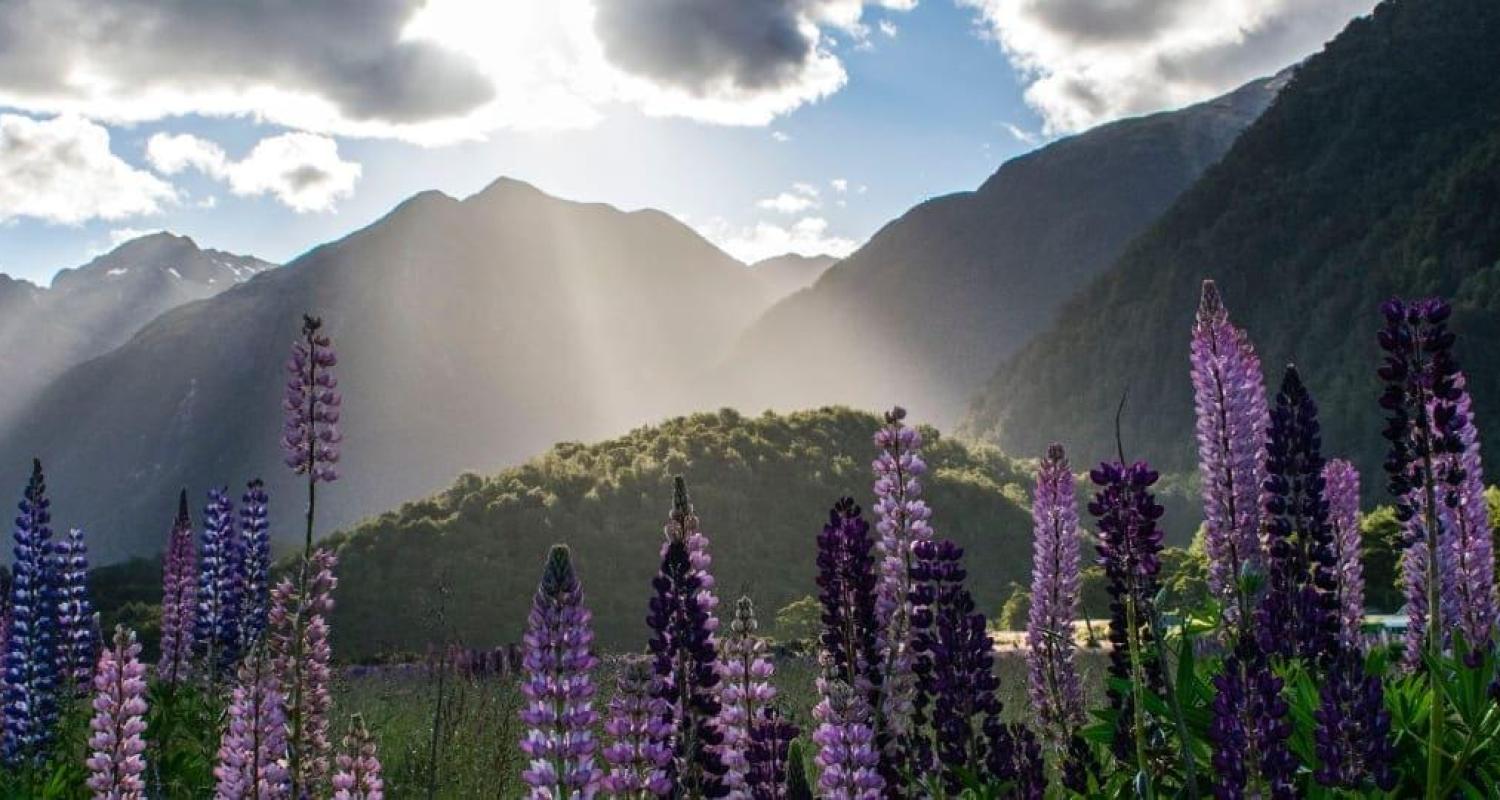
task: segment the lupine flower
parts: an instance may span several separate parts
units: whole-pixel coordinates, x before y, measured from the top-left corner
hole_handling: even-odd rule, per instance
[[[1458,395],[1453,404],[1454,417],[1440,422],[1440,427],[1454,432],[1459,437],[1461,452],[1440,455],[1438,470],[1449,484],[1441,495],[1439,514],[1442,521],[1444,561],[1442,594],[1445,617],[1460,629],[1473,655],[1488,651],[1497,619],[1494,576],[1495,564],[1492,536],[1485,496],[1478,432],[1475,426],[1471,398],[1467,391],[1465,376],[1460,372],[1453,375],[1453,386]]]
[[[725,767],[717,752],[724,739],[716,724],[720,709],[717,642],[712,627],[712,610],[706,593],[704,570],[696,568],[689,541],[698,524],[681,477],[674,486],[674,505],[666,531],[660,570],[653,582],[654,595],[651,599],[647,621],[654,633],[649,643],[658,679],[656,696],[666,701],[671,710],[674,750],[668,776],[683,791],[708,797],[721,797],[726,790],[722,783]]]
[[[843,498],[836,502],[818,538],[817,581],[822,612],[823,631],[820,637],[821,649],[828,655],[834,676],[865,694],[872,705],[878,702],[880,653],[875,612],[876,573],[868,524],[852,498]]]
[[[205,670],[211,676],[234,665],[241,640],[239,625],[244,587],[243,569],[245,552],[235,527],[234,506],[225,488],[211,489],[204,511],[204,524],[198,551],[197,603],[195,618],[195,647],[206,659]]]
[[[240,623],[241,647],[245,649],[258,640],[266,627],[269,610],[269,574],[271,558],[268,514],[267,510],[268,498],[263,482],[258,478],[249,482],[242,498],[240,510],[240,534],[242,538],[244,555],[242,569],[244,580]]]
[[[145,743],[141,734],[147,729],[144,717],[147,710],[145,668],[138,659],[141,648],[132,632],[117,626],[112,648],[103,648],[93,680],[95,693],[91,704],[95,712],[90,722],[89,746],[93,754],[85,761],[90,774],[86,784],[97,800],[140,800],[144,795]]]
[[[1209,560],[1209,590],[1220,599],[1230,622],[1249,612],[1248,599],[1242,596],[1238,583],[1243,569],[1257,565],[1261,557],[1260,532],[1260,491],[1265,478],[1263,452],[1268,424],[1267,401],[1260,361],[1246,333],[1232,325],[1214,282],[1204,280],[1200,304],[1192,332],[1190,356],[1196,416],[1196,428],[1205,522],[1205,547]]]
[[[344,739],[344,750],[336,758],[337,770],[331,782],[334,791],[333,800],[383,800],[384,794],[381,764],[378,757],[376,742],[366,727],[362,716],[355,714],[351,721],[349,732]]]
[[[1429,565],[1427,543],[1424,539],[1415,539],[1409,543],[1399,559],[1400,578],[1405,600],[1404,612],[1407,618],[1402,664],[1408,670],[1418,670],[1422,664],[1422,655],[1426,640],[1430,608],[1428,588]],[[1420,508],[1422,501],[1417,501],[1414,506]]]
[[[747,779],[752,800],[789,800],[789,760],[791,753],[791,744],[800,732],[797,726],[789,722],[773,707],[767,707],[760,712],[759,718],[751,728],[748,755],[750,768]]]
[[[286,736],[285,699],[265,649],[256,648],[242,661],[227,713],[228,719],[221,741],[214,773],[216,780],[215,800],[285,800],[293,797],[290,777],[287,769],[288,747]]]
[[[811,738],[819,749],[815,759],[821,771],[818,783],[821,797],[827,800],[879,800],[886,785],[879,771],[879,756],[876,750],[871,722],[871,713],[862,695],[843,682],[827,677],[819,680],[821,700],[814,709],[813,716],[819,724]]]
[[[1324,467],[1325,494],[1329,508],[1329,519],[1336,551],[1336,563],[1335,572],[1339,613],[1339,640],[1347,648],[1360,648],[1364,612],[1364,583],[1361,559],[1361,531],[1359,525],[1359,474],[1353,464],[1344,460],[1332,459]]]
[[[1291,730],[1288,704],[1282,696],[1283,682],[1272,670],[1254,642],[1242,641],[1233,653],[1224,660],[1223,671],[1212,679],[1216,691],[1212,706],[1213,718],[1209,728],[1209,737],[1213,745],[1212,763],[1215,769],[1215,796],[1221,800],[1236,800],[1247,797],[1289,800],[1298,796],[1294,778],[1298,763],[1286,744]]]
[[[911,591],[910,574],[912,548],[915,543],[932,539],[931,510],[921,498],[921,477],[927,469],[920,455],[922,440],[918,431],[903,424],[907,411],[897,406],[885,415],[885,424],[875,435],[875,445],[881,451],[874,463],[878,547],[880,578],[877,591],[876,612],[884,655],[882,701],[887,755],[894,759],[900,756],[889,749],[907,732],[915,689],[910,648],[911,627],[907,599]]]
[[[328,616],[333,608],[332,592],[338,583],[332,571],[338,559],[328,550],[319,549],[303,562],[299,585],[285,579],[272,590],[272,606],[269,616],[269,645],[278,688],[284,693],[285,714],[290,734],[287,744],[290,754],[290,777],[293,795],[316,794],[328,778],[330,748],[329,733],[330,684],[331,678]]]
[[[26,756],[43,757],[58,716],[57,634],[56,627],[57,608],[55,563],[52,557],[52,531],[50,525],[50,505],[40,462],[36,460],[15,521],[11,592],[11,623],[6,651],[3,756],[6,763],[15,764]]]
[[[1044,800],[1047,785],[1046,764],[1039,741],[1029,727],[1018,723],[1001,725],[997,722],[987,728],[988,748],[985,767],[993,781],[1010,783],[1011,788],[1008,797],[1018,800]]]
[[[1257,632],[1261,652],[1325,661],[1336,648],[1339,620],[1336,547],[1325,501],[1320,428],[1315,404],[1294,367],[1288,366],[1273,409],[1267,446],[1264,522],[1266,532],[1268,573],[1267,590],[1257,611]]]
[[[88,592],[88,566],[87,547],[82,529],[74,528],[54,544],[54,558],[58,584],[56,589],[58,605],[57,651],[59,679],[64,689],[85,693],[92,678],[101,643],[96,628],[97,620]]]
[[[1160,476],[1143,461],[1127,466],[1118,462],[1105,462],[1089,473],[1098,490],[1087,508],[1097,520],[1099,539],[1097,548],[1108,584],[1106,589],[1111,597],[1109,635],[1111,645],[1109,675],[1161,695],[1165,687],[1160,664],[1148,644],[1152,641],[1150,614],[1154,613],[1151,604],[1159,589],[1160,554],[1164,536],[1157,523],[1163,513],[1150,490]],[[1111,686],[1107,691],[1111,707],[1119,713],[1114,746],[1116,756],[1124,762],[1134,759],[1135,735],[1131,727],[1136,711],[1133,694]]]
[[[616,692],[609,705],[609,716],[603,727],[610,742],[602,751],[611,768],[601,781],[601,788],[615,796],[633,798],[669,796],[673,784],[667,772],[673,758],[670,743],[672,710],[667,701],[657,696],[654,667],[650,658],[632,655],[624,658],[619,669]]]
[[[195,540],[187,505],[186,490],[179,495],[179,506],[169,538],[163,566],[163,595],[161,616],[160,657],[157,669],[158,678],[169,685],[175,685],[187,676],[193,648],[196,610],[196,595],[197,561]]]
[[[1385,356],[1378,373],[1385,386],[1379,402],[1388,415],[1383,435],[1391,444],[1384,466],[1388,477],[1387,488],[1396,500],[1396,515],[1407,526],[1408,550],[1403,559],[1409,602],[1408,618],[1409,645],[1430,639],[1434,652],[1442,646],[1442,633],[1452,627],[1440,602],[1442,549],[1440,503],[1454,509],[1460,504],[1457,488],[1463,484],[1464,427],[1469,421],[1459,408],[1464,386],[1451,351],[1455,336],[1446,328],[1452,307],[1436,298],[1407,303],[1394,298],[1381,305],[1385,323],[1377,338]],[[1424,609],[1410,608],[1411,593],[1425,593]],[[1420,655],[1408,646],[1407,664],[1420,663]],[[1418,554],[1410,551],[1421,540],[1425,549]]]
[[[753,604],[749,597],[740,597],[723,647],[721,705],[719,727],[724,740],[719,753],[726,769],[724,782],[729,791],[728,797],[748,798],[750,789],[748,777],[754,766],[749,753],[754,727],[762,722],[762,716],[777,695],[770,680],[775,668],[766,655],[766,642],[757,635],[758,625]]]
[[[595,764],[596,743],[591,729],[598,718],[592,706],[595,689],[591,674],[598,661],[592,650],[591,612],[584,606],[582,590],[566,546],[553,545],[528,617],[523,643],[525,676],[520,687],[526,701],[520,716],[528,728],[520,748],[531,764],[522,774],[534,800],[558,800],[593,797],[602,774]]]
[[[1345,651],[1334,664],[1319,689],[1321,704],[1315,712],[1315,748],[1319,764],[1313,775],[1322,786],[1361,790],[1369,783],[1384,791],[1394,790],[1397,776],[1392,768],[1396,750],[1390,739],[1391,720],[1384,704],[1383,689],[1379,675],[1365,674],[1359,651]]]
[[[1084,719],[1081,688],[1074,663],[1073,625],[1080,593],[1080,563],[1078,521],[1074,482],[1062,446],[1053,444],[1039,466],[1033,507],[1034,537],[1034,565],[1027,633],[1029,674],[1029,693],[1033,710],[1054,748],[1060,749]]]
[[[307,475],[310,483],[334,481],[338,477],[334,465],[338,462],[341,437],[337,425],[340,415],[341,398],[332,369],[338,361],[328,336],[321,332],[322,322],[318,317],[304,316],[302,337],[294,343],[286,368],[291,377],[287,385],[283,408],[286,413],[282,444],[286,452],[286,463],[297,475]]]

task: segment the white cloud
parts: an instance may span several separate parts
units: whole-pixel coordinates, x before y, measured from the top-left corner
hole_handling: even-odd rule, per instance
[[[775,130],[771,132],[771,138],[778,143],[783,143],[791,140],[791,136],[779,130]]]
[[[14,114],[0,114],[0,221],[18,217],[29,217],[56,223],[77,224],[94,219],[116,220],[156,213],[178,196],[174,187],[154,175],[135,168],[112,153],[107,128],[71,115],[42,120]]]
[[[1034,146],[1041,141],[1041,136],[1037,133],[1032,131],[1028,131],[1010,122],[1005,122],[1001,125],[1009,135],[1017,141],[1030,146]]]
[[[165,232],[164,228],[139,228],[126,227],[122,228],[116,228],[109,231],[109,248],[113,249],[126,242],[154,234]]]
[[[881,19],[878,24],[879,31],[888,38],[895,38],[898,34],[899,30],[897,25],[889,19]]]
[[[309,4],[254,0],[229,3],[194,0],[41,0],[0,4],[0,105],[40,113],[72,113],[108,123],[131,123],[188,115],[244,117],[302,131],[342,136],[387,137],[431,145],[480,138],[492,130],[577,128],[594,124],[614,105],[629,104],[649,114],[756,126],[838,91],[847,79],[833,34],[861,32],[867,8],[908,9],[908,0],[769,0],[726,4],[719,0],[327,0]]]
[[[1369,12],[1376,0],[957,0],[977,10],[983,31],[1000,43],[1010,61],[1026,78],[1025,100],[1043,116],[1047,134],[1074,132],[1115,118],[1185,105],[1220,94],[1258,77],[1270,75],[1312,53],[1341,30],[1353,17]]]
[[[848,192],[849,184],[846,178],[835,178],[830,181],[830,186],[837,192],[841,194]]]
[[[817,207],[818,203],[815,199],[802,194],[791,192],[782,192],[772,197],[760,200],[756,204],[758,208],[774,211],[784,214],[793,214]]]
[[[294,132],[263,139],[242,160],[232,161],[218,144],[187,134],[172,135],[157,133],[147,143],[147,157],[155,168],[170,175],[192,168],[218,180],[226,182],[233,193],[241,196],[274,195],[281,203],[298,212],[331,210],[339,199],[349,196],[362,172],[361,165],[340,158],[335,140],[322,135]]]
[[[796,253],[809,256],[829,255],[841,258],[852,252],[859,244],[853,240],[828,233],[829,224],[825,218],[806,216],[787,226],[761,221],[750,227],[735,227],[718,218],[699,228],[700,233],[735,258],[747,264],[767,258],[788,253]]]
[[[810,197],[817,197],[819,194],[819,189],[813,184],[806,182],[794,182],[792,186],[793,191],[799,194]]]

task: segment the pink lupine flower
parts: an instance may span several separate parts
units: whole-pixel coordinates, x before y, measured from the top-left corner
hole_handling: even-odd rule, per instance
[[[333,800],[384,800],[384,786],[381,774],[382,768],[378,757],[377,746],[360,715],[356,714],[352,718],[349,731],[344,740],[344,750],[336,758],[337,770],[331,782],[334,791]]]
[[[138,659],[141,648],[132,632],[120,626],[116,630],[112,648],[105,648],[100,655],[93,681],[95,691],[88,743],[93,754],[85,761],[90,773],[86,783],[96,800],[140,800],[144,795],[145,744],[142,735],[146,727],[144,716],[147,710],[145,668]]]
[[[286,800],[293,796],[287,765],[288,758],[285,702],[276,673],[265,650],[257,648],[242,661],[227,713],[228,719],[222,738],[214,773],[216,778],[215,800]]]

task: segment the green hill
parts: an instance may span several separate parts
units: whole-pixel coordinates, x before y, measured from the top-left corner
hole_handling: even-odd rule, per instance
[[[711,537],[716,577],[723,598],[749,593],[768,617],[791,600],[814,593],[814,542],[832,502],[848,494],[869,508],[875,415],[838,407],[813,411],[749,418],[729,410],[678,418],[594,445],[564,443],[526,464],[489,477],[464,475],[447,491],[366,522],[329,540],[341,557],[334,624],[340,658],[357,659],[382,653],[419,650],[444,639],[481,647],[518,640],[546,549],[556,541],[572,545],[603,648],[642,648],[646,638],[644,616],[675,473],[685,475],[705,532]],[[1030,563],[1029,479],[1015,463],[991,448],[971,448],[924,429],[930,474],[926,495],[933,507],[935,529],[966,546],[974,591],[981,607],[997,612],[1012,580],[1025,581]]]
[[[1122,419],[1126,449],[1171,470],[1190,469],[1193,454],[1191,388],[1187,370],[1189,329],[1202,278],[1216,278],[1237,323],[1248,328],[1273,379],[1287,360],[1296,360],[1322,407],[1327,452],[1355,456],[1369,488],[1378,491],[1383,442],[1376,398],[1378,303],[1391,294],[1444,294],[1455,299],[1459,359],[1470,375],[1481,431],[1500,426],[1500,361],[1491,354],[1500,341],[1500,36],[1500,4],[1489,0],[1387,0],[1302,65],[1271,107],[1199,181],[1105,273],[1065,306],[1056,323],[1000,368],[973,406],[962,430],[1000,444],[1007,452],[1032,453],[1054,436],[1071,445],[1079,464],[1114,451],[1114,408],[1128,387],[1130,397]]]

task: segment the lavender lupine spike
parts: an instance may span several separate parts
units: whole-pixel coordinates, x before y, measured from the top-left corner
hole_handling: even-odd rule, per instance
[[[602,775],[595,762],[596,743],[591,731],[597,719],[593,706],[595,687],[591,674],[599,659],[592,653],[591,613],[584,604],[582,590],[566,546],[552,546],[530,612],[523,641],[525,674],[520,687],[526,701],[520,717],[528,727],[520,749],[531,761],[521,777],[531,788],[529,795],[534,800],[557,800],[593,797]]]
[[[1407,627],[1404,638],[1404,647],[1401,665],[1409,671],[1418,670],[1422,665],[1422,654],[1425,647],[1430,610],[1428,586],[1429,566],[1429,554],[1426,540],[1415,537],[1401,555],[1399,566],[1401,583],[1405,600],[1404,612],[1407,618]],[[1413,505],[1420,508],[1420,500]]]
[[[1162,669],[1153,649],[1150,616],[1153,612],[1152,603],[1159,590],[1160,552],[1163,547],[1163,534],[1157,523],[1164,511],[1150,490],[1160,476],[1143,461],[1127,466],[1119,462],[1105,462],[1089,473],[1098,490],[1087,508],[1097,520],[1099,538],[1098,551],[1108,584],[1107,590],[1111,598],[1109,636],[1111,644],[1109,675],[1143,689],[1164,695],[1165,683]],[[1114,751],[1120,761],[1144,766],[1146,739],[1144,708],[1135,701],[1134,693],[1111,687],[1107,692],[1111,707],[1118,712]]]
[[[672,781],[667,772],[672,759],[670,718],[673,711],[667,701],[657,696],[654,668],[650,658],[637,655],[624,657],[618,672],[617,688],[609,706],[609,716],[603,727],[610,742],[602,751],[611,768],[601,781],[601,788],[612,796],[637,800],[649,797],[667,797],[672,791]]]
[[[204,524],[198,551],[197,605],[195,617],[195,649],[205,657],[205,672],[211,677],[232,667],[238,656],[237,649],[242,640],[239,626],[244,585],[243,569],[245,552],[235,527],[234,506],[225,488],[211,489],[204,511]]]
[[[879,772],[879,755],[876,749],[870,711],[862,695],[844,683],[832,678],[824,678],[819,680],[819,690],[822,698],[813,711],[814,718],[819,724],[811,738],[818,747],[816,761],[821,771],[818,782],[819,796],[828,800],[878,800],[886,786]]]
[[[141,648],[133,632],[120,626],[116,629],[112,648],[103,648],[93,680],[94,693],[88,743],[92,753],[85,762],[90,774],[86,784],[96,800],[140,800],[144,796],[145,742],[142,735],[146,728],[145,715],[147,710],[145,668],[138,659]]]
[[[240,532],[244,555],[242,563],[243,589],[240,620],[241,648],[247,649],[260,638],[266,628],[269,610],[269,576],[271,561],[268,510],[268,497],[262,480],[258,478],[249,482],[242,498],[240,510]]]
[[[1379,676],[1365,673],[1362,657],[1357,650],[1347,650],[1340,655],[1319,688],[1320,706],[1314,713],[1316,724],[1314,736],[1318,766],[1313,775],[1322,786],[1366,791],[1369,783],[1386,792],[1394,790],[1397,778],[1392,766],[1395,758],[1395,748],[1390,739],[1391,720],[1384,703],[1383,687]]]
[[[1034,537],[1034,565],[1027,633],[1029,674],[1029,694],[1033,709],[1050,745],[1060,751],[1084,720],[1082,692],[1075,666],[1073,630],[1080,589],[1080,542],[1074,480],[1061,445],[1053,444],[1039,466],[1033,507]]]
[[[1443,595],[1444,613],[1463,634],[1468,647],[1475,653],[1487,652],[1491,647],[1497,617],[1494,580],[1495,562],[1481,460],[1479,436],[1474,421],[1472,401],[1462,372],[1453,375],[1453,385],[1458,397],[1453,402],[1453,418],[1437,420],[1441,427],[1458,436],[1462,452],[1445,454],[1439,458],[1439,471],[1449,482],[1438,507],[1443,526],[1443,545],[1445,562]]]
[[[338,475],[334,465],[338,462],[341,436],[338,426],[342,400],[332,368],[338,363],[329,337],[322,331],[322,320],[306,314],[303,319],[302,337],[294,343],[286,368],[290,376],[283,404],[286,415],[282,439],[287,464],[295,474],[306,476],[308,483],[305,552],[311,553],[317,483],[335,481]]]
[[[773,664],[766,655],[766,642],[757,635],[758,623],[751,598],[742,596],[739,600],[723,648],[721,706],[719,725],[723,740],[720,756],[726,767],[724,782],[730,798],[749,798],[751,790],[749,775],[756,766],[750,756],[752,734],[777,694],[770,680],[774,672]]]
[[[264,649],[256,648],[242,661],[227,713],[228,719],[217,756],[215,800],[286,800],[293,797],[290,776],[287,769],[288,747],[286,736],[285,698],[268,655]]]
[[[329,722],[331,669],[328,617],[333,607],[332,593],[338,583],[333,571],[337,558],[326,549],[318,549],[303,564],[300,586],[285,578],[273,589],[268,641],[277,683],[284,695],[285,714],[288,726],[289,771],[293,795],[317,794],[328,779],[330,762]]]
[[[163,597],[161,607],[160,659],[157,668],[157,678],[172,687],[187,678],[194,644],[197,566],[195,537],[189,515],[185,489],[179,496],[178,510],[169,537],[163,565]]]
[[[674,505],[666,531],[661,567],[653,583],[654,595],[651,600],[647,622],[654,632],[649,644],[658,678],[657,697],[666,701],[672,712],[674,752],[668,776],[687,793],[713,797],[724,793],[722,781],[725,768],[718,753],[723,737],[716,722],[721,709],[717,643],[713,630],[712,610],[705,592],[705,571],[694,567],[695,559],[689,543],[698,522],[681,477],[674,480]]]
[[[1359,524],[1359,473],[1352,463],[1339,459],[1331,459],[1324,467],[1325,494],[1329,507],[1329,518],[1336,550],[1336,565],[1335,570],[1339,615],[1339,640],[1344,647],[1358,649],[1362,647],[1361,627],[1364,615],[1364,581],[1361,560],[1361,532]]]
[[[1231,798],[1256,797],[1271,800],[1290,800],[1298,796],[1294,779],[1298,763],[1286,744],[1292,729],[1289,717],[1289,706],[1282,695],[1283,681],[1272,670],[1254,641],[1246,639],[1238,643],[1234,653],[1225,659],[1222,672],[1212,679],[1216,694],[1212,704],[1213,717],[1208,733],[1213,746],[1212,762],[1215,769],[1215,796],[1227,800]]]
[[[1267,397],[1259,359],[1246,333],[1232,324],[1214,282],[1204,280],[1200,304],[1193,327],[1190,354],[1196,417],[1196,428],[1205,522],[1205,546],[1209,559],[1209,589],[1222,603],[1228,619],[1234,621],[1250,611],[1249,600],[1240,589],[1241,571],[1259,564],[1261,556],[1260,531],[1260,493],[1264,478],[1263,450],[1268,424]]]
[[[58,716],[58,693],[56,621],[57,600],[50,511],[41,464],[36,460],[15,521],[11,592],[11,624],[6,648],[4,714],[3,761],[16,764],[24,757],[44,755]]]
[[[73,528],[55,544],[54,557],[57,576],[58,626],[57,633],[58,675],[63,689],[85,693],[93,675],[101,644],[96,628],[97,620],[88,592],[88,566],[87,547],[82,529]]]
[[[355,714],[351,720],[349,732],[344,739],[344,750],[336,757],[337,771],[332,780],[333,800],[384,800],[384,786],[376,742],[368,730],[361,715]]]

